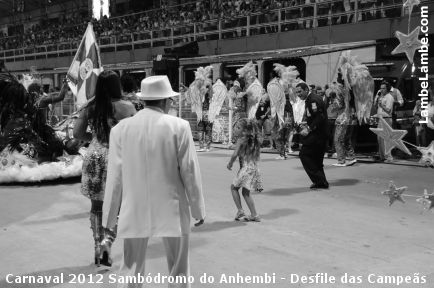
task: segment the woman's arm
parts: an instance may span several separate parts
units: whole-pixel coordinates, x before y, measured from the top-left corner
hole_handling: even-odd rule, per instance
[[[240,140],[239,139],[236,145],[236,148],[235,148],[233,153],[227,166],[228,170],[231,170],[233,165],[233,164],[237,158],[238,157],[239,149],[240,143],[239,145]]]
[[[44,96],[40,101],[39,104],[39,108],[44,108],[48,107],[49,104],[53,104],[64,100],[66,93],[68,90],[68,85],[66,81],[65,81],[59,93],[55,92]]]
[[[88,121],[87,112],[88,108],[86,108],[81,111],[79,116],[76,120],[74,126],[73,135],[76,139],[84,141],[89,142],[92,140],[92,134],[88,132],[87,131]]]

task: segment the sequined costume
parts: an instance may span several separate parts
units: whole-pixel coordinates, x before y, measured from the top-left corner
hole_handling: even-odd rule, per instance
[[[92,140],[89,146],[83,161],[82,174],[82,180],[81,193],[92,200],[103,201],[104,196],[105,184],[107,173],[107,167],[108,145],[101,143],[97,140],[96,136],[93,136]]]

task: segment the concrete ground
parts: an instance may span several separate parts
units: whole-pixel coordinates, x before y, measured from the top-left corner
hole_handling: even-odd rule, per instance
[[[331,185],[329,190],[309,191],[310,182],[304,171],[298,158],[293,156],[286,160],[275,160],[276,154],[263,153],[260,165],[265,187],[265,192],[252,194],[263,222],[249,223],[232,221],[236,211],[229,189],[237,165],[232,172],[225,168],[232,150],[214,149],[210,152],[199,154],[208,216],[204,225],[193,229],[191,236],[191,272],[195,281],[192,287],[323,287],[327,288],[352,287],[368,288],[387,287],[434,287],[434,213],[425,210],[415,201],[417,197],[404,196],[405,204],[398,202],[389,207],[388,198],[379,192],[387,189],[389,181],[393,180],[397,186],[409,186],[405,194],[422,195],[425,188],[431,193],[434,188],[434,170],[430,168],[368,163],[361,163],[345,168],[330,166],[337,160],[325,159],[326,174]],[[19,287],[117,287],[114,281],[121,257],[121,241],[116,241],[113,248],[114,266],[109,269],[92,265],[93,245],[88,214],[90,203],[80,192],[79,178],[36,185],[12,185],[0,187],[0,288]],[[159,239],[152,239],[150,243],[147,258],[147,271],[151,276],[164,275],[167,271],[164,249]],[[246,282],[249,276],[274,276],[274,283],[264,284],[226,284],[224,276],[237,275],[238,272]],[[49,283],[48,278],[39,284],[17,283],[26,280],[24,276],[59,276],[63,273],[63,283]],[[201,275],[214,276],[215,283],[199,283]],[[302,276],[311,276],[312,283],[302,283]],[[85,284],[68,283],[74,276]],[[167,287],[167,285],[153,283],[143,287]],[[13,285],[5,279],[9,273],[8,279],[17,282]],[[411,284],[396,284],[407,279]],[[349,284],[350,280],[359,281],[359,284]],[[337,283],[331,284],[331,277],[335,277]],[[104,284],[92,283],[101,279]],[[383,284],[393,280],[395,284]]]

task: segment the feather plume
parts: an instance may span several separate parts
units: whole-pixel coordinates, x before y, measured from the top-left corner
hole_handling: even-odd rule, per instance
[[[267,88],[268,94],[270,98],[271,113],[271,117],[275,119],[276,115],[278,119],[279,127],[281,128],[283,127],[284,119],[284,108],[286,103],[285,94],[283,87],[278,79],[274,78],[268,83]]]
[[[228,91],[226,87],[220,79],[216,81],[216,82],[213,86],[213,96],[210,103],[208,119],[210,122],[214,122],[215,117],[219,114],[224,101],[227,97]]]
[[[205,67],[199,67],[195,72],[195,80],[191,83],[187,92],[187,97],[191,103],[191,107],[192,111],[196,113],[198,123],[202,118],[203,113],[202,108],[202,104],[205,98],[205,94],[207,93],[207,87],[212,84],[211,76],[212,66],[207,66]]]
[[[338,66],[340,68],[344,81],[344,86],[347,91],[351,90],[353,91],[356,108],[357,118],[361,124],[363,120],[367,121],[369,119],[373,100],[374,90],[374,81],[368,69],[365,65],[359,63],[356,57],[351,55],[350,51],[344,51],[340,57]],[[349,98],[349,93],[347,93],[346,97]],[[346,101],[349,102],[347,98]]]

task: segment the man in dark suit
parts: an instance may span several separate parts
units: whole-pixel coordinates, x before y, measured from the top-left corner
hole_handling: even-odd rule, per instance
[[[305,111],[303,128],[301,129],[300,134],[302,137],[302,148],[299,154],[303,167],[313,183],[310,187],[312,189],[328,189],[329,183],[327,182],[323,167],[323,160],[327,145],[327,111],[323,100],[312,91],[309,91],[309,87],[304,83],[299,83],[296,87],[296,95],[305,101]]]

